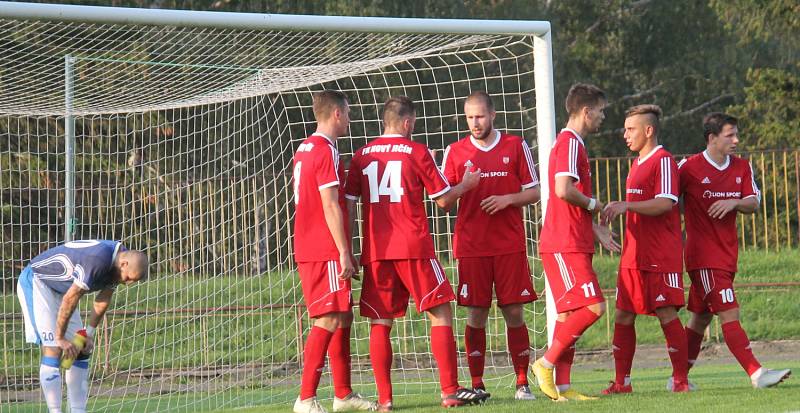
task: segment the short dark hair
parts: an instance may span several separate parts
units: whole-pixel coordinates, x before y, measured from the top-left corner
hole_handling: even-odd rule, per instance
[[[385,125],[389,126],[389,125],[393,126],[407,118],[415,115],[416,113],[415,105],[412,99],[406,96],[394,96],[387,100],[384,104],[382,116]]]
[[[493,102],[490,95],[484,91],[475,91],[468,96],[465,101],[465,104],[475,102],[479,102],[485,105],[485,106],[489,111],[494,112],[495,110]]]
[[[713,112],[706,115],[703,119],[703,132],[706,144],[708,142],[711,134],[717,135],[721,133],[725,125],[738,126],[738,120],[737,118],[727,114],[719,112]]]
[[[344,110],[348,103],[347,97],[343,92],[335,90],[324,90],[313,94],[313,100],[312,107],[314,115],[317,121],[321,121],[328,120],[337,108]]]
[[[567,95],[565,106],[568,113],[571,116],[578,114],[583,107],[592,107],[598,105],[601,101],[607,101],[605,92],[597,86],[590,84],[578,83],[573,85],[572,85]]]
[[[647,117],[651,119],[651,124],[655,130],[656,133],[658,133],[660,129],[660,119],[663,113],[661,108],[657,105],[651,104],[643,104],[631,107],[626,110],[625,117],[626,119],[633,116],[640,115],[651,115]]]

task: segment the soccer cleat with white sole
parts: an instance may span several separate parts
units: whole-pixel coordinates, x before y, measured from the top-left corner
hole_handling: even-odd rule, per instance
[[[791,370],[789,369],[776,370],[764,369],[761,375],[756,379],[751,381],[754,388],[766,388],[774,386],[780,383],[791,375]]]
[[[359,394],[354,392],[342,399],[335,397],[333,403],[333,412],[356,411],[377,411],[377,403],[364,398]]]
[[[667,382],[666,386],[666,390],[672,392],[674,387],[674,377],[670,376]],[[688,388],[690,392],[696,391],[697,390],[697,386],[689,380],[688,384]]]
[[[518,385],[515,392],[514,399],[517,400],[536,400],[535,396],[530,389],[529,385]]]
[[[293,413],[328,413],[326,411],[315,397],[311,397],[302,401],[299,396],[294,404],[293,409]]]

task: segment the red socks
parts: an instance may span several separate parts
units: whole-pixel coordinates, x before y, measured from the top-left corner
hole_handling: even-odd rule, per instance
[[[333,334],[327,330],[313,325],[307,338],[304,350],[304,362],[301,383],[300,399],[304,400],[315,396],[324,366],[326,351],[332,338]]]
[[[633,358],[635,353],[636,341],[635,325],[626,325],[615,323],[614,329],[613,346],[613,352],[615,363],[615,383],[622,385],[626,384],[625,379],[630,376]]]
[[[431,346],[433,355],[437,363],[439,371],[441,389],[446,396],[455,393],[459,386],[458,383],[457,358],[455,340],[453,334],[452,326],[433,326],[431,329]]]
[[[660,325],[666,339],[668,352],[673,368],[673,377],[675,381],[687,382],[688,366],[687,338],[685,330],[681,324],[680,319],[676,318],[668,323]]]
[[[554,364],[560,359],[563,352],[574,345],[577,340],[589,326],[591,326],[600,316],[593,312],[586,306],[575,311],[567,318],[565,322],[557,324],[551,345],[545,353],[544,358],[548,361]]]
[[[485,328],[478,328],[467,325],[465,331],[465,346],[470,375],[472,380],[472,388],[483,386],[482,378],[484,373],[486,345],[486,339]]]
[[[761,366],[753,354],[751,349],[749,340],[746,333],[742,328],[739,321],[733,321],[722,324],[723,335],[728,348],[749,376],[755,373]]]
[[[392,401],[391,369],[393,359],[390,338],[391,326],[380,324],[372,324],[370,332],[370,357],[371,361],[378,394],[378,402],[382,404]]]
[[[529,336],[527,326],[524,324],[517,327],[507,327],[507,340],[508,346],[515,372],[517,377],[516,382],[516,386],[528,384],[527,371],[530,360],[530,347]],[[485,348],[485,340],[484,342],[484,350]]]
[[[345,328],[338,328],[333,334],[328,349],[328,354],[334,387],[335,397],[342,399],[352,393],[351,378],[350,327]]]
[[[686,325],[685,331],[687,338],[688,369],[689,368],[693,367],[699,355],[701,348],[704,335],[703,333],[699,333],[690,328]]]
[[[571,383],[570,373],[575,353],[575,344],[562,352],[560,358],[555,363],[555,382],[558,387],[568,385]],[[557,320],[555,329],[563,328],[563,322]]]

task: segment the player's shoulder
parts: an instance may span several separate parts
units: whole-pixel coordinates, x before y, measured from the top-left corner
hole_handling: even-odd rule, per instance
[[[296,151],[296,154],[302,154],[306,153],[315,154],[320,154],[338,153],[336,148],[327,138],[317,135],[310,135],[299,144]]]
[[[697,153],[685,158],[678,161],[678,165],[681,170],[688,170],[696,168],[702,166],[702,162],[704,161],[702,153]]]
[[[554,143],[554,147],[568,147],[572,145],[576,145],[579,150],[583,147],[581,139],[572,131],[567,129],[564,129],[558,134]]]
[[[751,164],[749,160],[736,155],[730,155],[730,163],[733,167],[738,168],[745,168],[749,169]]]
[[[524,140],[522,137],[517,135],[501,132],[500,135],[501,142],[504,143],[515,144],[519,144],[523,142]]]

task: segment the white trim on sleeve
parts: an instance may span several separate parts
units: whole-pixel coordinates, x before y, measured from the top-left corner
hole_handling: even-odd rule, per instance
[[[320,191],[327,188],[340,185],[338,179],[337,181],[333,181],[319,186],[318,188]]]
[[[444,189],[434,194],[430,194],[429,197],[431,199],[435,199],[442,195],[446,193],[451,189],[450,185],[447,185]]]

